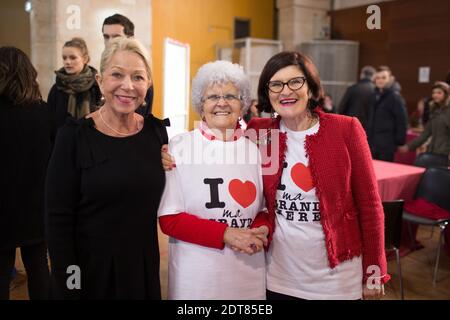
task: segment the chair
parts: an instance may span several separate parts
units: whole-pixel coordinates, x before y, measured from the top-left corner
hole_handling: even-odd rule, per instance
[[[448,167],[449,163],[448,162],[448,157],[445,155],[437,154],[426,152],[427,153],[423,153],[419,154],[414,162],[414,165],[417,166],[426,168],[433,167]],[[428,239],[432,239],[434,234],[434,226],[432,226],[431,229],[430,235]]]
[[[383,206],[385,217],[385,248],[386,252],[390,251],[394,251],[396,256],[397,266],[397,273],[399,278],[400,286],[401,300],[404,300],[404,295],[403,282],[399,250],[401,241],[402,225],[402,220],[403,208],[404,200],[395,200],[393,201],[383,201]]]
[[[428,201],[437,205],[450,213],[450,198],[449,194],[450,186],[450,170],[446,168],[430,167],[424,173],[419,184],[414,198],[423,198]],[[445,219],[435,220],[415,215],[415,214],[404,211],[403,215],[403,219],[409,223],[412,223],[420,225],[434,226],[439,227],[440,231],[439,242],[437,248],[436,259],[433,276],[433,286],[435,286],[437,277],[441,248],[446,227],[450,223],[450,219]],[[411,240],[414,240],[412,234],[411,229],[409,224]]]
[[[427,153],[421,153],[423,154],[419,154],[414,162],[414,165],[417,166],[426,168],[433,167],[448,167],[449,163],[448,162],[448,156],[439,154]]]

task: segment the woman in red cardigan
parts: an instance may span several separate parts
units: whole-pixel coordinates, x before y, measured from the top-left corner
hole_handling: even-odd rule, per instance
[[[383,284],[389,280],[384,249],[384,215],[373,170],[371,156],[364,130],[356,118],[324,113],[316,107],[323,96],[323,91],[317,71],[311,60],[297,52],[282,52],[271,58],[262,71],[258,89],[258,95],[260,111],[277,112],[278,118],[252,118],[247,128],[247,136],[255,138],[263,155],[263,174],[264,194],[273,232],[271,244],[267,254],[267,299],[376,299],[383,295]],[[167,169],[170,165],[170,157],[163,152],[163,161]],[[253,227],[258,227],[258,223],[254,223]]]
[[[268,157],[271,170],[263,171],[264,193],[274,231],[267,257],[267,299],[367,299],[380,298],[383,294],[383,284],[389,280],[384,249],[384,215],[373,170],[371,156],[364,130],[356,118],[324,113],[316,107],[324,96],[317,69],[309,58],[297,52],[282,52],[272,57],[264,67],[259,81],[258,94],[260,111],[279,114],[271,119],[253,118],[246,129],[255,129],[258,143],[271,152]]]

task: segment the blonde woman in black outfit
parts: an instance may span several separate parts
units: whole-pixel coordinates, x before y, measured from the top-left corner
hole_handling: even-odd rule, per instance
[[[62,50],[63,67],[56,71],[56,82],[52,87],[49,93],[48,99],[48,103],[54,115],[56,124],[58,128],[63,125],[68,117],[79,119],[96,110],[100,104],[101,93],[95,79],[97,73],[96,69],[88,65],[90,59],[87,46],[85,42],[82,38],[74,38],[65,43]]]
[[[30,299],[46,299],[48,295],[48,284],[49,276],[46,245],[44,241],[44,185],[46,169],[51,150],[51,125],[48,107],[42,100],[36,79],[37,73],[26,55],[21,50],[11,47],[1,47],[0,52],[0,148],[1,152],[0,163],[0,300],[8,299],[11,274],[14,267],[16,252],[16,248],[20,247],[22,257],[28,278],[28,291]]]
[[[102,54],[100,73],[97,77],[105,102],[100,109],[83,119],[66,124],[58,132],[54,150],[49,166],[46,186],[49,244],[52,272],[51,297],[59,299],[160,299],[159,262],[159,252],[157,232],[157,211],[165,182],[165,175],[161,164],[160,151],[162,143],[167,142],[167,134],[161,121],[151,116],[145,118],[134,112],[144,101],[145,95],[152,82],[149,64],[145,51],[137,40],[121,38],[112,42]],[[71,266],[77,266],[81,272],[81,289],[69,290],[66,284],[73,272],[67,273]]]

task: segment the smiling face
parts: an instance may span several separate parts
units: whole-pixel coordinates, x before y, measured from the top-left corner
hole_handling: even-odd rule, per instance
[[[115,112],[127,114],[135,111],[144,101],[147,90],[151,82],[147,73],[145,64],[141,57],[136,53],[127,51],[117,51],[111,58],[101,76],[97,75],[97,80],[102,92],[105,97],[105,106],[112,108]]]
[[[215,84],[207,87],[203,95],[202,117],[210,129],[217,129],[223,132],[228,129],[235,129],[239,118],[242,114],[242,103],[239,97],[239,91],[233,83],[229,82],[225,84]],[[217,100],[218,95],[220,98]]]
[[[76,75],[80,73],[83,70],[84,66],[87,62],[87,57],[83,57],[82,53],[80,49],[75,47],[63,47],[62,51],[63,67],[67,74]]]
[[[289,85],[284,85],[282,91],[278,93],[273,92],[268,89],[270,102],[274,110],[284,119],[294,119],[301,115],[307,108],[309,97],[309,89],[306,80],[299,80],[305,77],[302,71],[297,66],[291,65],[278,70],[272,77],[269,82],[269,87],[279,82],[285,83],[289,81]],[[297,88],[301,89],[293,90],[290,88]],[[300,82],[304,81],[303,86]]]

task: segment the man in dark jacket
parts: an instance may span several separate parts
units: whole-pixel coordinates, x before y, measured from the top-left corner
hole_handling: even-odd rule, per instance
[[[108,17],[104,20],[102,27],[102,32],[104,40],[105,48],[108,47],[109,43],[114,39],[120,37],[125,37],[130,38],[134,37],[134,26],[133,22],[126,17],[122,15],[118,14],[113,15]],[[145,117],[151,114],[152,110],[153,98],[153,83],[148,90],[145,99],[145,105],[143,105],[135,111]]]
[[[383,66],[378,68],[375,77],[375,83],[376,87],[374,95],[374,103],[370,109],[368,128],[368,139],[373,158],[386,161],[393,161],[395,152],[398,146],[404,144],[406,139],[407,123],[407,115],[404,103],[400,95],[391,88],[391,70],[387,67]]]
[[[338,113],[350,116],[357,117],[366,131],[367,131],[367,124],[369,113],[369,108],[373,104],[375,85],[373,84],[373,80],[376,70],[371,66],[366,66],[362,68],[359,82],[349,87],[345,93],[338,107]]]

